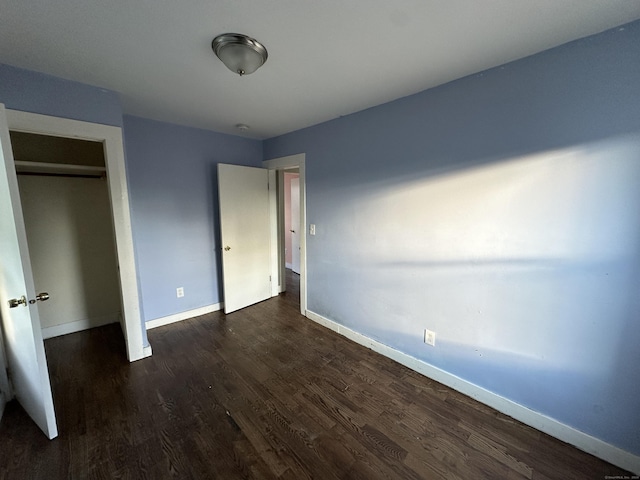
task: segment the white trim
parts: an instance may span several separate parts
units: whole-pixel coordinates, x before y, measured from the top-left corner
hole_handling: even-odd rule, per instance
[[[280,237],[279,221],[272,221],[279,218],[278,205],[278,192],[279,186],[277,180],[277,170],[268,170],[269,198],[269,215],[270,237],[270,253],[271,273],[270,277],[271,285],[271,297],[278,296],[280,292],[281,280],[279,275],[273,275],[278,268],[280,259],[279,253]]]
[[[427,377],[439,382],[521,422],[615,465],[640,475],[640,457],[578,430],[543,414],[530,409],[445,371],[381,343],[316,313],[308,310],[305,314],[307,318],[340,334],[351,340],[399,363]]]
[[[277,202],[277,221],[275,227],[277,231],[277,264],[274,269],[274,271],[278,272],[278,294],[282,293],[286,291],[286,268],[284,264],[286,259],[286,235],[284,231],[285,221],[285,192],[284,188],[285,174],[285,170],[277,170],[278,183]],[[272,249],[272,254],[274,253]]]
[[[291,155],[263,161],[262,163],[264,168],[277,170],[282,169],[288,169],[295,168],[305,163],[305,153]]]
[[[148,345],[143,348],[143,352],[144,358],[146,358],[152,356],[152,349],[151,345]]]
[[[146,329],[148,330],[195,317],[221,310],[224,305],[223,301],[220,303],[214,304],[167,316],[150,320],[146,322]]]
[[[300,235],[300,313],[305,316],[307,305],[307,262],[306,243],[307,239],[306,198],[306,180],[305,153],[301,153],[284,157],[268,160],[262,162],[263,167],[272,170],[279,170],[293,168],[298,168],[300,183],[300,221],[301,231],[304,227],[305,235]],[[272,231],[272,258],[278,258],[278,246],[277,237],[273,237],[273,228]],[[281,268],[272,267],[272,279],[275,275],[278,279],[282,275]],[[271,220],[277,223],[277,217]],[[272,197],[272,202],[276,200]]]
[[[120,318],[120,312],[111,315],[107,315],[85,319],[77,321],[65,323],[49,327],[41,328],[43,339],[51,338],[81,331],[113,323],[118,323]]]
[[[112,211],[123,307],[124,328],[123,328],[129,362],[144,358],[139,297],[136,271],[131,223],[122,131],[119,127],[98,124],[19,111],[7,110],[6,112],[9,129],[18,131],[102,142],[104,146],[105,162],[108,175],[109,192]]]

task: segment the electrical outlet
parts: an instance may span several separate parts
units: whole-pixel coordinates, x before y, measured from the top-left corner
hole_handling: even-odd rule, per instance
[[[309,234],[311,235],[315,235],[316,233],[316,225],[314,224],[310,224],[309,230]]]
[[[177,298],[181,298],[184,297],[184,288],[182,287],[178,287],[176,290]]]
[[[427,329],[425,329],[424,334],[424,343],[425,343],[431,346],[435,346],[436,337],[436,333]]]

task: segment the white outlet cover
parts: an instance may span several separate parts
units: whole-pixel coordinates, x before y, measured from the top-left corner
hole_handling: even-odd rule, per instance
[[[177,298],[185,297],[184,296],[184,288],[182,287],[178,287],[176,290]]]
[[[425,329],[424,334],[424,343],[425,343],[431,346],[435,346],[436,334],[436,333],[427,329]]]

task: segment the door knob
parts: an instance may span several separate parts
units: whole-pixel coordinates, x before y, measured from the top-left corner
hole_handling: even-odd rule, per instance
[[[224,248],[225,251],[229,251],[231,248],[232,247],[226,246]]]
[[[8,302],[10,308],[14,308],[20,305],[27,306],[27,300],[24,295],[17,299],[10,299]],[[36,295],[36,299],[32,299],[28,301],[29,304],[33,304],[37,301],[44,301],[49,300],[50,296],[47,292],[43,292]]]
[[[37,300],[38,301],[45,301],[49,299],[50,297],[48,293],[47,292],[43,292],[41,293],[36,295],[36,298],[34,299],[29,300],[29,304],[35,304]]]
[[[11,299],[8,301],[10,309],[11,308],[15,308],[19,306],[20,305],[22,305],[26,307],[27,303],[26,297],[24,295],[17,299]]]
[[[295,230],[290,230],[291,233],[295,233]]]

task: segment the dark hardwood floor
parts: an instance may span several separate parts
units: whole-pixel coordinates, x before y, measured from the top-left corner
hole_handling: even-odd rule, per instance
[[[299,311],[300,311],[300,275],[295,273],[290,269],[285,269],[285,281],[286,291],[279,296],[286,302]]]
[[[290,302],[291,292],[227,316],[218,312],[148,331],[154,356],[131,364],[126,362],[121,330],[116,324],[45,341],[60,432],[56,440],[48,441],[15,402],[10,402],[0,425],[0,478],[13,479],[144,479],[186,478],[203,479],[463,479],[598,479],[628,473],[519,423],[303,318]]]

